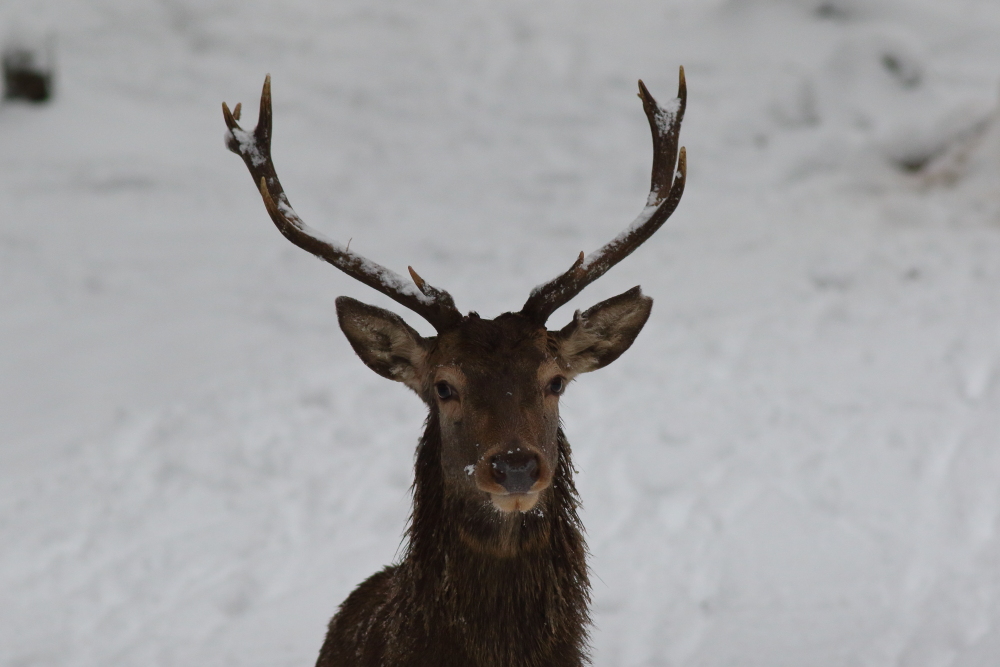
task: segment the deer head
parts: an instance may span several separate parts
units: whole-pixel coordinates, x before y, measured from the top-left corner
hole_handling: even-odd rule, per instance
[[[438,331],[436,336],[423,338],[396,314],[346,297],[337,298],[337,315],[343,332],[362,361],[379,375],[403,383],[419,395],[441,427],[441,469],[446,493],[465,502],[490,506],[504,513],[528,512],[544,507],[546,490],[551,488],[558,463],[559,398],[575,376],[605,367],[628,349],[649,317],[652,301],[636,287],[574,315],[572,321],[558,331],[545,328],[550,315],[648,239],[674,211],[683,193],[686,167],[684,148],[676,147],[686,102],[686,85],[681,67],[678,97],[662,108],[640,80],[639,91],[652,133],[654,152],[650,193],[642,213],[622,233],[588,257],[582,253],[565,273],[534,289],[519,312],[507,312],[491,320],[472,313],[462,316],[449,293],[428,284],[410,267],[412,282],[330,240],[306,226],[291,207],[276,174],[270,156],[271,120],[270,77],[265,78],[258,123],[253,132],[243,131],[238,124],[240,105],[232,112],[223,103],[229,149],[243,157],[273,222],[289,240],[424,317]]]

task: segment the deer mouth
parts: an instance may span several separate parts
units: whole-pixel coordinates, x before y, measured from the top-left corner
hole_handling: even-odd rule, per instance
[[[491,493],[490,497],[494,507],[504,513],[523,512],[527,512],[533,509],[536,505],[540,496],[539,490],[534,492],[514,493]]]

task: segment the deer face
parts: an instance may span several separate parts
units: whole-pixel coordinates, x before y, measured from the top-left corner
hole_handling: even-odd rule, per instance
[[[523,317],[508,315],[489,321],[471,315],[459,326],[438,336],[428,355],[428,367],[421,394],[430,407],[438,413],[442,434],[442,467],[451,490],[481,495],[502,511],[528,511],[534,507],[542,491],[549,487],[557,462],[558,401],[569,378],[570,370],[561,365],[546,330],[530,325]]]
[[[629,348],[649,316],[652,301],[635,288],[579,314],[561,331],[549,331],[520,314],[507,313],[489,321],[472,314],[433,338],[423,338],[394,313],[344,297],[337,299],[339,324],[356,352],[369,367],[384,377],[402,382],[416,392],[438,417],[442,436],[441,463],[447,492],[476,500],[507,513],[531,511],[551,486],[558,462],[559,399],[569,382],[578,375],[608,365]]]

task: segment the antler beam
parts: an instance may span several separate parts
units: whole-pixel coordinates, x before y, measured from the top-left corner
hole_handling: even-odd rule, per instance
[[[683,193],[686,175],[686,153],[684,147],[677,149],[679,133],[686,106],[686,85],[683,66],[679,72],[678,95],[663,108],[657,103],[640,79],[639,94],[651,129],[654,153],[650,189],[645,208],[627,228],[603,247],[587,256],[583,252],[565,273],[533,289],[520,313],[542,326],[554,311],[566,303],[636,249],[656,232],[676,209]]]
[[[266,76],[261,97],[258,124],[251,133],[239,127],[240,103],[232,113],[226,104],[221,104],[227,126],[226,143],[228,149],[242,157],[260,193],[268,213],[280,232],[293,243],[422,316],[440,332],[460,321],[462,317],[449,294],[428,284],[409,268],[413,283],[408,282],[400,275],[354,252],[307,226],[292,208],[279,181],[272,162],[270,149],[272,122],[270,75]]]

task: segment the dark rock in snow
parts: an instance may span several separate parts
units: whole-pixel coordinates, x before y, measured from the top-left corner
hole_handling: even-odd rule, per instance
[[[50,60],[43,52],[19,46],[4,49],[2,56],[2,64],[4,83],[4,99],[21,99],[36,103],[47,102],[52,94],[52,71]]]

